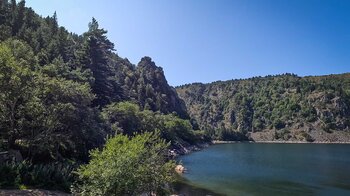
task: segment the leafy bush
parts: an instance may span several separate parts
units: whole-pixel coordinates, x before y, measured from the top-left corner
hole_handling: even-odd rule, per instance
[[[290,131],[285,129],[280,129],[282,130],[276,130],[275,133],[275,139],[281,139],[286,140],[290,139],[291,135],[290,136]]]
[[[313,142],[314,140],[309,134],[304,131],[301,131],[299,135],[300,135],[303,139],[304,140],[308,142]]]
[[[167,161],[166,155],[169,144],[159,137],[160,135],[159,131],[154,131],[136,135],[130,138],[125,135],[119,134],[112,138],[108,139],[105,147],[101,150],[98,149],[91,151],[91,160],[89,164],[81,166],[77,171],[80,181],[74,187],[72,192],[84,195],[138,195],[144,193],[163,193],[168,183],[173,181],[175,165],[173,161]]]
[[[285,127],[285,124],[282,120],[278,119],[274,121],[274,124],[273,124],[276,129],[281,129]]]
[[[103,109],[102,114],[103,118],[116,133],[122,133],[131,136],[136,133],[140,133],[142,131],[151,132],[156,129],[160,130],[161,137],[172,143],[170,144],[182,144],[185,142],[190,144],[194,144],[200,138],[196,136],[191,124],[189,120],[185,120],[180,118],[174,114],[169,114],[165,115],[157,112],[153,112],[149,110],[145,110],[141,111],[139,106],[133,103],[129,102],[120,102],[118,103],[114,103],[109,105]]]

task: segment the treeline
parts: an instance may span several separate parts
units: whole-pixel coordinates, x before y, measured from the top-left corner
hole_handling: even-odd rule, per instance
[[[115,46],[106,36],[107,31],[100,27],[94,17],[88,26],[88,31],[80,35],[68,32],[65,28],[58,25],[56,12],[52,16],[42,17],[35,13],[31,8],[25,7],[25,1],[14,1],[0,0],[0,147],[1,151],[12,149],[19,150],[25,158],[38,163],[64,160],[69,159],[83,161],[87,161],[89,150],[102,146],[105,142],[105,138],[109,135],[113,135],[117,132],[131,135],[135,132],[160,130],[162,136],[175,145],[187,145],[196,141],[192,127],[188,120],[188,116],[183,101],[179,99],[174,88],[168,85],[162,69],[155,64],[149,57],[143,57],[137,66],[122,58],[115,51]],[[124,105],[116,104],[127,101]],[[151,119],[154,124],[150,124]]]
[[[250,79],[213,82],[209,84],[202,84],[198,83],[180,86],[176,88],[179,96],[185,100],[190,116],[196,120],[200,126],[200,128],[204,130],[215,139],[234,140],[240,140],[255,139],[250,137],[254,133],[259,132],[263,133],[267,132],[275,134],[273,139],[282,140],[303,140],[312,141],[317,138],[312,137],[312,132],[324,132],[329,133],[343,131],[349,131],[350,123],[350,74],[333,75],[314,77],[299,77],[294,74],[285,74],[281,75],[262,77],[255,77]]]
[[[170,160],[168,148],[181,148],[207,139],[203,133],[192,126],[184,103],[178,96],[175,89],[167,84],[162,68],[156,66],[150,57],[143,57],[137,66],[118,56],[114,44],[106,37],[107,31],[100,27],[94,17],[88,26],[88,31],[80,35],[68,32],[65,28],[58,25],[56,13],[44,18],[36,14],[31,8],[25,7],[25,1],[0,0],[0,188],[35,188],[58,189],[82,195],[132,195],[147,194],[168,195],[174,176],[175,162]]]

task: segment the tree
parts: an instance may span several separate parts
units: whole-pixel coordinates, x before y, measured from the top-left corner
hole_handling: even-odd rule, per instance
[[[141,111],[139,106],[130,102],[121,102],[115,103],[106,106],[101,113],[103,118],[116,133],[122,133],[131,136],[135,134],[143,131],[147,132],[151,132],[154,130],[160,130],[161,134],[161,137],[171,142],[172,145],[177,145],[186,143],[189,144],[194,144],[198,138],[194,135],[194,130],[193,132],[192,126],[189,120],[185,120],[180,118],[174,114],[169,114],[165,115],[160,113],[149,110],[145,110]]]
[[[15,12],[13,12],[14,17],[13,20],[12,35],[15,36],[16,36],[23,24],[24,20],[25,4],[25,0],[21,0],[18,4],[16,8],[15,7]],[[16,6],[14,2],[13,4]]]
[[[24,109],[29,102],[32,101],[34,84],[34,75],[27,60],[31,58],[28,54],[18,53],[17,52],[22,50],[13,50],[8,46],[11,42],[15,48],[22,48],[26,47],[21,43],[17,41],[14,41],[0,44],[0,129],[2,133],[6,133],[4,138],[7,138],[9,147],[12,148],[15,146],[15,140],[21,136],[25,115]]]
[[[103,127],[96,110],[90,107],[91,103],[94,98],[88,83],[80,83],[58,77],[50,77],[44,74],[38,73],[36,76],[36,81],[37,87],[34,92],[37,103],[30,108],[32,112],[31,114],[30,129],[34,131],[27,137],[29,141],[30,152],[29,156],[42,161],[55,160],[61,160],[64,158],[73,158],[81,160],[87,160],[89,150],[99,146],[103,143],[107,134]]]
[[[8,18],[9,20],[9,13],[8,0],[0,0],[0,30],[1,34],[0,38],[1,40],[5,40],[4,37],[4,35],[7,35],[9,37],[11,36],[12,32],[10,27],[6,25],[10,24],[9,23]],[[3,31],[6,30],[6,32]]]
[[[130,102],[121,102],[117,103],[114,103],[109,105],[104,108],[102,112],[102,116],[107,123],[109,123],[109,124],[116,133],[122,133],[130,136],[134,134],[135,132],[144,131],[149,131],[147,130],[142,129],[140,111],[140,110],[139,106]]]
[[[119,134],[114,137],[107,140],[106,144],[102,150],[94,150],[90,152],[91,159],[89,164],[81,166],[77,172],[82,183],[76,185],[73,191],[82,195],[139,195],[143,193],[150,195],[153,193],[161,194],[167,185],[174,180],[174,172],[175,162],[166,160],[167,147],[170,145],[163,140],[159,138],[160,134],[159,131],[143,133],[130,138],[128,136]]]
[[[173,143],[177,143],[177,142],[182,140],[188,143],[193,144],[195,143],[197,138],[195,137],[193,133],[192,126],[189,120],[185,120],[178,117],[172,114],[167,114],[169,115],[162,115],[157,118],[160,118],[162,122],[162,134],[164,138]]]
[[[122,95],[122,91],[119,85],[117,85],[117,81],[111,79],[113,75],[111,70],[109,66],[109,57],[114,49],[114,44],[107,39],[106,35],[107,31],[103,29],[100,29],[98,23],[94,17],[89,24],[89,31],[85,35],[87,39],[86,42],[86,56],[88,57],[88,61],[87,68],[91,70],[95,79],[91,86],[92,86],[93,93],[97,96],[93,102],[93,106],[100,106],[102,107],[114,101],[119,101]]]
[[[72,72],[63,68],[65,67],[62,61],[58,60],[52,66],[48,66],[40,69],[30,47],[22,42],[17,40],[8,40],[0,45],[0,125],[1,135],[7,142],[10,149],[21,149],[25,152],[25,156],[33,160],[47,161],[52,160],[59,160],[63,158],[70,158],[87,159],[88,151],[98,146],[103,143],[109,129],[103,128],[103,123],[95,109],[90,107],[92,101],[95,97],[91,92],[91,88],[86,81],[76,79],[82,77],[78,71]]]

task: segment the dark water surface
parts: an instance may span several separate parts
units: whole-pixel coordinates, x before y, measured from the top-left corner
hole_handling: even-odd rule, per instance
[[[214,145],[201,151],[180,157],[179,159],[189,171],[184,176],[187,182],[193,186],[181,186],[177,189],[184,189],[192,195],[215,195],[214,193],[226,195],[333,195],[346,195],[350,196],[350,145],[342,144],[263,144],[238,143],[234,144],[226,144]],[[211,191],[206,192],[201,188],[207,189]]]

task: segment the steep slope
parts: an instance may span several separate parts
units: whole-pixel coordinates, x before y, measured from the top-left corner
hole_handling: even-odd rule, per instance
[[[136,101],[142,109],[146,109],[154,111],[159,111],[166,114],[174,112],[178,115],[183,118],[188,118],[188,116],[185,105],[184,101],[178,97],[176,90],[173,87],[169,86],[166,79],[162,68],[157,66],[150,57],[143,57],[137,66],[133,65],[126,59],[122,59],[117,57],[114,62],[113,68],[115,68],[116,78],[118,79],[118,83],[122,86],[126,100]]]
[[[108,39],[106,30],[100,27],[96,19],[92,18],[88,26],[87,32],[80,35],[75,34],[58,25],[56,12],[52,16],[42,17],[26,6],[24,0],[18,1],[0,0],[0,152],[14,149],[20,151],[24,157],[37,162],[59,161],[66,159],[88,160],[88,151],[104,144],[106,136],[115,134],[115,129],[122,133],[128,132],[131,136],[134,132],[145,131],[153,131],[160,128],[154,123],[145,130],[139,130],[140,126],[131,130],[120,130],[120,125],[116,123],[111,126],[102,116],[103,110],[120,102],[130,102],[139,106],[141,111],[146,110],[145,114],[152,111],[161,118],[167,118],[167,122],[179,122],[173,130],[179,125],[185,124],[186,129],[181,129],[177,137],[166,137],[170,142],[183,144],[185,134],[192,136],[192,128],[189,121],[178,118],[188,118],[184,102],[178,97],[175,89],[168,84],[161,67],[156,66],[149,56],[142,58],[138,65],[133,65],[126,59],[121,58],[115,50],[115,45]],[[120,114],[119,118],[131,122],[128,112]],[[162,132],[173,132],[168,125]]]
[[[246,139],[259,140],[281,140],[304,141],[350,141],[350,74],[346,74],[312,77],[301,77],[291,74],[285,74],[276,76],[258,77],[241,80],[221,81],[205,84],[197,83],[180,86],[176,88],[179,95],[185,102],[190,116],[197,121],[201,129],[205,130],[214,138],[228,140],[242,140]]]
[[[65,28],[58,25],[56,12],[52,16],[42,17],[37,14],[30,8],[25,7],[25,1],[17,2],[4,0],[0,2],[0,41],[4,41],[10,39],[16,39],[26,43],[30,47],[38,61],[39,66],[50,67],[48,71],[51,75],[59,75],[67,79],[82,82],[88,81],[96,98],[92,105],[102,107],[112,102],[119,101],[132,100],[136,102],[143,108],[159,111],[163,113],[170,113],[175,112],[182,117],[188,117],[182,100],[177,97],[175,89],[168,85],[163,71],[161,67],[157,67],[150,57],[143,57],[137,66],[132,64],[126,59],[119,57],[115,50],[114,44],[108,39],[106,30],[100,27],[97,21],[93,18],[88,27],[88,31],[80,35],[68,32]]]

